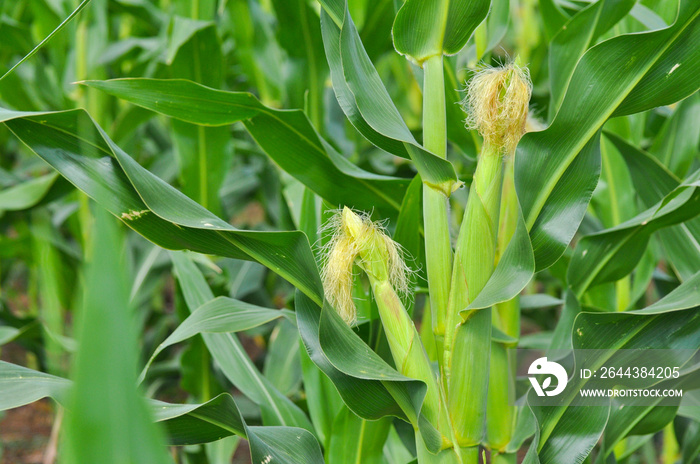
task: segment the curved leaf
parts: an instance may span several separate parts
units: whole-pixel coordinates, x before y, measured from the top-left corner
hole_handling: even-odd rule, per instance
[[[630,170],[631,176],[637,192],[643,204],[647,207],[651,207],[680,185],[680,181],[658,161],[649,154],[634,147],[614,134],[606,133],[606,137],[614,144],[624,158]],[[677,225],[659,230],[658,234],[665,249],[668,264],[674,269],[681,280],[687,279],[697,271],[697,264],[700,260],[700,218],[696,218]]]
[[[521,140],[515,162],[515,182],[526,223],[530,231],[538,270],[548,267],[560,257],[581,222],[598,179],[600,167],[598,133],[605,121],[616,113],[617,109],[629,95],[636,95],[639,82],[649,82],[648,86],[661,85],[665,76],[658,74],[657,69],[666,58],[666,53],[692,53],[680,45],[695,36],[700,8],[695,2],[682,0],[675,23],[668,28],[640,34],[623,35],[603,42],[588,50],[578,62],[560,109],[552,123],[546,130],[527,134]],[[623,114],[646,109],[692,93],[697,86],[697,80],[685,74],[682,81],[677,83],[678,92],[662,93],[663,100],[641,101],[626,105]]]
[[[693,176],[673,191],[660,203],[618,226],[601,232],[583,237],[578,243],[568,269],[567,279],[572,289],[580,297],[590,286],[619,279],[632,271],[643,254],[651,234],[658,229],[683,222],[700,214],[700,170]]]
[[[684,30],[670,36],[668,46],[663,48],[663,53],[615,111],[613,117],[637,113],[676,102],[696,92],[700,87],[697,76],[700,71],[700,21],[698,17],[698,5],[691,1],[683,1],[681,6],[678,18],[676,22],[687,17],[689,19]]]
[[[234,434],[246,438],[245,422],[233,398],[227,393],[223,393],[202,404],[173,404],[155,400],[151,400],[151,407],[156,421],[162,422],[168,433],[169,441],[171,445],[182,445],[206,443]]]
[[[84,84],[151,110],[186,122],[207,126],[229,125],[242,120],[252,136],[275,163],[310,189],[331,203],[352,206],[359,209],[370,210],[373,206],[389,215],[398,209],[408,181],[366,172],[351,163],[339,154],[321,138],[301,110],[277,110],[266,107],[250,93],[220,91],[185,80],[163,80],[141,78],[137,79],[116,79],[105,81],[86,81]]]
[[[365,50],[345,3],[345,11],[340,21],[333,15],[338,14],[337,3],[322,1],[325,13],[322,17],[322,28],[327,59],[328,59],[335,92],[341,107],[354,125],[369,141],[397,156],[407,156],[412,159],[418,172],[425,183],[433,186],[448,196],[460,185],[453,166],[450,162],[427,151],[418,144],[394,104]]]
[[[0,397],[0,410],[6,410],[25,405],[46,397],[51,397],[64,404],[71,384],[69,380],[6,362],[0,360],[0,389],[3,393]]]
[[[5,210],[21,210],[30,208],[40,202],[53,186],[58,177],[56,173],[52,173],[26,181],[0,191],[0,211]]]
[[[322,310],[298,291],[295,300],[298,327],[308,353],[313,362],[331,379],[348,408],[363,419],[376,420],[386,416],[395,416],[411,422],[419,427],[426,445],[435,452],[441,447],[441,436],[420,414],[426,387],[423,382],[405,377],[399,373],[385,362],[353,332],[334,310],[326,306]]]
[[[212,356],[231,383],[262,408],[263,420],[266,425],[279,425],[299,427],[312,431],[312,425],[302,410],[274,387],[268,379],[261,375],[245,351],[242,345],[236,336],[229,333],[203,333],[202,336],[206,345]],[[171,255],[175,269],[175,273],[180,283],[187,304],[190,309],[199,307],[213,300],[214,296],[201,273],[189,256],[184,253],[172,253]]]
[[[700,344],[700,313],[695,308],[700,305],[700,295],[697,291],[700,273],[693,280],[686,282],[658,302],[642,310],[619,313],[580,313],[573,323],[572,340],[574,349],[596,350],[597,359],[587,356],[587,363],[595,368],[608,360],[616,350],[629,349],[679,349],[678,362],[682,365]],[[561,397],[560,406],[530,406],[537,418],[538,426],[536,435],[525,462],[558,463],[569,463],[567,447],[574,443],[579,451],[575,462],[581,462],[588,454],[600,437],[607,422],[609,407],[597,406],[586,407],[568,406],[586,380],[581,380],[579,384]],[[529,404],[537,398],[531,390]],[[580,417],[581,411],[587,412],[590,417]]]
[[[404,413],[383,384],[379,380],[356,378],[344,373],[332,364],[322,349],[319,337],[321,314],[321,308],[298,290],[295,297],[295,305],[297,322],[304,345],[310,358],[318,367],[334,384],[345,404],[356,414],[365,419],[376,420],[388,415],[400,417],[405,417]]]
[[[452,55],[457,53],[464,47],[476,28],[486,17],[489,12],[490,0],[406,0],[397,14],[392,31],[394,46],[399,53],[408,56],[416,62],[421,63],[431,56],[443,54]]]
[[[293,313],[285,310],[274,310],[261,307],[230,298],[222,297],[217,297],[202,305],[190,314],[156,349],[142,371],[141,380],[157,355],[166,348],[201,333],[223,333],[245,331],[285,316],[293,320]]]
[[[0,109],[0,118],[21,140],[69,181],[146,238],[167,249],[185,249],[242,259],[256,260],[278,273],[319,302],[322,298],[321,284],[314,258],[305,235],[300,232],[269,232],[241,231],[229,225],[139,165],[116,145],[83,110],[49,113],[24,113]]]
[[[291,427],[247,427],[248,440],[251,446],[251,458],[253,462],[268,463],[301,464],[322,464],[324,460],[318,443],[312,434],[303,429]]]
[[[655,404],[635,405],[634,399],[629,399],[624,402],[614,403],[614,407],[611,413],[610,419],[605,431],[603,447],[601,453],[605,456],[612,452],[616,444],[627,436],[652,434],[661,430],[672,421],[678,411],[678,407],[669,405],[657,406],[667,398],[659,398],[654,401]],[[655,388],[666,389],[672,388],[677,389],[683,389],[685,393],[700,387],[700,369],[695,368],[677,379],[669,379],[656,385]]]
[[[322,310],[319,329],[319,339],[321,347],[328,360],[340,371],[354,378],[380,381],[396,401],[410,422],[420,428],[423,439],[431,452],[436,453],[441,447],[442,438],[437,430],[421,416],[421,410],[426,391],[426,386],[424,382],[406,377],[387,364],[379,355],[370,349],[364,341],[345,323],[337,312],[326,304]]]
[[[550,73],[550,81],[551,99],[549,109],[550,119],[557,111],[566,92],[567,87],[579,59],[587,49],[593,45],[599,36],[606,32],[625,16],[635,4],[637,0],[602,0],[591,4],[579,12],[567,22],[551,41],[549,52],[549,68],[557,71]]]
[[[543,440],[542,431],[548,427],[558,414],[555,407],[530,406],[536,421],[536,430],[534,438],[523,464],[579,464],[584,461],[600,438],[608,420],[610,408],[602,406],[578,407],[567,408],[562,415],[556,418],[556,428]],[[529,396],[534,396],[534,392],[530,391]]]
[[[183,445],[207,443],[232,435],[237,435],[251,441],[251,454],[257,457],[273,451],[278,456],[284,456],[291,449],[296,449],[295,455],[279,462],[290,464],[323,462],[318,444],[308,431],[295,427],[248,427],[245,422],[233,398],[227,393],[223,393],[202,404],[173,404],[151,399],[149,405],[155,421],[162,423],[168,433],[170,445]],[[0,385],[4,394],[0,397],[0,411],[25,405],[46,397],[50,397],[63,403],[72,384],[69,380],[0,361]],[[300,438],[304,443],[304,447],[297,448]]]

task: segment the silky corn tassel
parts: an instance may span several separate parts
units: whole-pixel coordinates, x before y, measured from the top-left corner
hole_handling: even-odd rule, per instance
[[[488,67],[476,73],[468,85],[467,96],[462,103],[463,108],[468,115],[466,123],[469,129],[477,129],[484,139],[485,143],[497,148],[506,154],[512,153],[524,132],[528,113],[528,107],[532,86],[527,68],[521,68],[513,63],[496,68]]]
[[[379,223],[372,222],[368,215],[356,213],[346,207],[333,215],[323,229],[332,232],[332,237],[323,250],[324,261],[321,275],[326,298],[348,324],[353,324],[356,320],[356,308],[352,298],[353,276],[353,265],[355,261],[365,272],[370,273],[378,280],[388,280],[397,293],[403,295],[407,294],[409,269],[404,262],[400,246],[389,237]]]

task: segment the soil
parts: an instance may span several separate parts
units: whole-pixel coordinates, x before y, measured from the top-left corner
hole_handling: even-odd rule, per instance
[[[16,408],[0,413],[0,464],[42,464],[45,450],[49,441],[54,418],[54,406],[51,400],[44,399],[22,407]],[[26,366],[26,352],[16,344],[11,343],[2,347],[0,351],[0,359],[9,362]]]

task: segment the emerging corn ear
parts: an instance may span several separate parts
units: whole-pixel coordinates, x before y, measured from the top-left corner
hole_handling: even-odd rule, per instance
[[[322,280],[326,298],[348,324],[353,324],[356,320],[356,308],[352,299],[353,267],[356,261],[362,269],[376,279],[387,282],[401,295],[407,294],[409,269],[403,260],[401,248],[383,230],[380,225],[371,221],[368,215],[359,215],[346,207],[332,216],[324,228],[333,234],[323,252],[324,260],[322,270]]]
[[[513,405],[515,398],[515,388],[516,366],[515,352],[513,348],[497,341],[492,341],[487,413],[486,444],[492,451],[492,460],[494,464],[515,464],[516,454],[505,452],[505,448],[512,438],[516,419],[516,409]],[[499,261],[515,232],[519,210],[514,180],[514,156],[508,156],[505,161],[497,248],[496,263]],[[520,331],[520,308],[519,295],[512,299],[495,305],[492,314],[493,326],[515,340],[519,339]],[[525,132],[536,132],[544,129],[544,124],[529,112],[525,126]]]
[[[464,317],[459,313],[472,302],[485,286],[495,267],[503,175],[503,158],[512,155],[518,142],[524,131],[531,89],[528,73],[513,63],[499,68],[488,68],[476,74],[470,83],[464,105],[469,114],[468,124],[480,132],[485,140],[470,191],[466,209],[457,241],[446,322],[445,345],[443,356],[443,379],[448,395],[448,407],[465,462],[476,462],[476,448],[483,438],[486,412],[490,357],[492,316],[490,308],[470,311]]]
[[[492,340],[491,349],[490,370],[486,425],[486,444],[492,451],[492,461],[496,464],[513,464],[517,461],[515,454],[505,452],[506,445],[510,442],[514,431],[516,409],[513,405],[515,398],[515,351],[504,343]],[[516,227],[519,207],[514,184],[514,157],[507,157],[505,163],[498,237],[496,262],[498,262],[513,236]],[[492,311],[492,326],[514,339],[518,340],[520,332],[520,319],[519,296],[495,305]]]
[[[419,379],[427,384],[427,391],[421,414],[438,430],[445,429],[448,423],[441,406],[437,380],[418,333],[399,296],[407,292],[409,270],[402,259],[400,247],[384,231],[378,223],[373,223],[367,215],[359,215],[346,207],[332,218],[327,226],[333,231],[332,239],[326,247],[322,278],[327,299],[336,309],[346,322],[351,323],[356,319],[355,306],[352,300],[353,265],[357,264],[369,279],[389,345],[397,370],[408,377]]]

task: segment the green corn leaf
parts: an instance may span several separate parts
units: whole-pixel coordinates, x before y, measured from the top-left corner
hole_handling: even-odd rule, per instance
[[[252,435],[257,437],[251,441],[251,446],[259,446],[254,452],[258,456],[277,446],[284,448],[294,447],[300,435],[308,445],[300,460],[288,459],[280,462],[295,464],[302,462],[316,463],[321,461],[312,444],[313,436],[303,429],[292,427],[248,427],[231,395],[223,393],[202,404],[176,404],[155,400],[149,400],[149,408],[155,421],[161,423],[167,432],[170,445],[183,445],[209,443],[227,436],[236,435],[246,439]],[[69,380],[0,361],[0,381],[4,394],[0,402],[0,411],[25,405],[46,397],[50,397],[62,403],[66,401],[71,384]]]
[[[63,440],[65,444],[62,454],[66,462],[91,462],[120,463],[144,460],[155,464],[173,462],[168,455],[160,428],[156,427],[136,386],[137,342],[136,326],[131,315],[125,262],[119,251],[123,243],[115,219],[101,210],[96,217],[94,233],[90,245],[92,259],[86,267],[85,294],[77,325],[79,347],[72,372],[73,384],[69,396]],[[106,399],[105,392],[111,392]]]
[[[697,47],[684,47],[680,45],[700,38],[700,7],[693,1],[682,1],[675,23],[668,28],[640,34],[619,36],[601,43],[587,51],[578,62],[560,109],[552,123],[546,130],[527,134],[521,140],[515,162],[515,183],[525,220],[530,232],[538,270],[551,266],[561,255],[580,224],[599,176],[600,167],[599,140],[600,128],[609,117],[640,111],[681,99],[698,89],[697,80],[684,71],[674,87],[666,89],[667,82],[666,75],[671,66],[660,72],[671,54],[687,66],[681,65],[677,70],[694,67],[693,55]],[[663,87],[656,98],[657,92],[648,93],[648,87]]]
[[[141,375],[142,379],[156,356],[166,348],[201,333],[224,333],[244,331],[264,324],[282,317],[294,319],[293,312],[276,310],[264,308],[226,297],[218,297],[207,302],[192,312],[157,348],[145,366]]]
[[[58,177],[56,173],[52,173],[26,181],[0,191],[0,211],[7,210],[11,211],[28,209],[34,206],[45,197],[52,187]]]
[[[187,44],[200,32],[208,29],[212,29],[213,24],[209,21],[200,20],[196,18],[193,19],[186,17],[175,15],[172,19],[172,24],[170,28],[165,59],[166,64],[172,64],[176,57]],[[201,63],[194,62],[195,66],[190,70],[185,71],[199,74],[202,77],[209,78],[209,76],[202,76],[201,71]],[[212,70],[212,75],[216,76],[220,75],[221,71],[215,67]],[[222,58],[214,57],[216,63]],[[218,50],[214,53],[220,53]],[[185,55],[189,53],[182,53]]]
[[[661,430],[674,419],[678,410],[678,405],[670,405],[666,404],[659,406],[665,398],[658,398],[650,404],[648,398],[643,405],[634,404],[643,402],[632,397],[623,402],[614,402],[609,421],[606,427],[601,454],[607,456],[621,440],[629,436],[652,434]],[[666,389],[681,389],[686,393],[700,388],[700,369],[697,365],[690,368],[685,368],[682,376],[677,379],[668,379],[654,385],[655,388]]]
[[[31,58],[35,54],[57,34],[63,30],[70,21],[74,18],[89,4],[90,0],[83,0],[65,19],[38,44],[27,54],[0,77],[0,82],[9,75],[23,63]]]
[[[282,275],[317,301],[321,301],[321,285],[315,262],[306,237],[300,232],[265,232],[241,231],[232,227],[140,166],[110,140],[83,110],[52,113],[26,113],[0,110],[0,118],[18,137],[69,181],[95,200],[103,207],[150,240],[167,249],[185,249],[242,259],[257,260]],[[78,128],[87,132],[90,143],[83,143],[84,135],[78,135]]]
[[[549,56],[549,67],[557,71],[550,73],[551,100],[549,108],[550,121],[559,108],[574,70],[578,61],[585,51],[595,44],[596,40],[625,16],[635,4],[637,0],[604,0],[594,3],[583,9],[570,19],[551,41]]]
[[[555,0],[539,0],[540,11],[544,25],[546,35],[550,40],[559,32],[569,19],[568,15],[562,11]]]
[[[661,430],[673,420],[677,413],[679,407],[675,406],[664,405],[652,407],[647,411],[641,413],[639,419],[635,418],[631,421],[635,425],[629,431],[627,435],[629,437],[633,436],[653,434]],[[685,375],[682,383],[676,382],[665,382],[657,385],[662,388],[674,387],[693,388],[689,381],[692,380],[691,376]],[[611,419],[608,424],[609,429],[613,429],[613,416],[611,411]],[[633,409],[636,407],[627,405],[628,408]]]
[[[341,463],[345,462],[369,464],[382,464],[386,462],[383,453],[383,447],[391,427],[391,421],[387,418],[376,421],[368,421],[360,418],[347,408],[342,408],[336,418],[333,425],[333,434],[330,440],[330,445],[327,455],[328,463]]]
[[[632,403],[619,404],[613,403],[613,408],[604,435],[601,455],[606,456],[613,452],[615,445],[625,438],[630,436],[652,434],[661,430],[673,420],[679,408],[667,405],[661,406],[650,405],[636,406]],[[677,388],[686,385],[676,383],[660,384],[657,388]]]
[[[348,326],[334,309],[325,304],[320,317],[319,336],[320,346],[332,365],[340,371],[349,376],[360,379],[380,381],[402,410],[405,417],[413,424],[419,428],[427,447],[432,453],[436,453],[441,447],[441,438],[439,433],[420,413],[426,391],[426,385],[421,381],[405,377],[390,366],[377,354],[368,347]]]
[[[606,133],[606,137],[614,144],[624,158],[630,170],[632,180],[636,190],[643,204],[647,207],[651,207],[680,185],[681,181],[677,178],[651,155],[633,146],[614,134]],[[673,268],[680,279],[685,280],[692,276],[697,270],[697,264],[700,260],[700,218],[695,218],[680,224],[659,230],[657,233],[663,245],[667,258],[667,263]]]
[[[244,421],[232,397],[227,394],[222,394],[203,404],[190,404],[176,405],[154,401],[152,406],[156,412],[157,419],[163,422],[170,435],[171,443],[178,445],[202,443],[234,434],[249,440],[253,462],[278,462],[286,464],[310,463],[309,464],[323,463],[320,448],[313,435],[304,429],[292,427],[250,427]]]
[[[0,360],[0,385],[4,394],[0,397],[0,410],[6,410],[25,405],[46,397],[51,397],[62,403],[67,403],[67,397],[71,384],[69,380],[6,362]]]
[[[170,445],[182,445],[208,443],[233,434],[246,438],[246,425],[233,398],[227,393],[223,393],[202,404],[173,404],[155,400],[151,400],[151,408],[154,413],[155,420],[162,422],[168,434]]]
[[[661,228],[677,224],[693,218],[700,214],[700,170],[656,205],[633,218],[617,226],[598,233],[586,236],[579,241],[569,266],[567,277],[569,284],[578,297],[593,285],[616,280],[626,275],[633,270],[636,264],[641,258],[652,233]]]
[[[419,426],[427,445],[436,452],[440,446],[440,435],[427,421],[421,419],[420,412],[426,388],[423,382],[404,377],[387,364],[354,333],[333,309],[325,307],[322,311],[298,291],[296,297],[297,323],[303,340],[310,357],[319,368],[331,379],[348,408],[363,419],[375,420],[387,416],[396,416],[410,421]]]
[[[277,462],[288,464],[323,464],[324,460],[318,443],[312,434],[306,430],[292,427],[247,427],[248,440],[251,446],[251,458],[253,462],[268,463]]]
[[[231,159],[231,150],[228,144],[231,137],[227,127],[204,127],[173,120],[172,126],[179,168],[179,178],[183,193],[220,216],[219,192]],[[195,30],[178,41],[173,40],[177,45],[176,51],[169,50],[170,73],[174,77],[188,79],[210,87],[221,87],[223,79],[224,58],[222,54],[220,41],[214,24],[182,18],[175,16],[173,37],[178,29]]]
[[[298,427],[311,431],[313,430],[311,423],[301,409],[293,403],[273,386],[268,379],[261,375],[246,353],[242,345],[236,336],[229,333],[203,333],[202,337],[210,353],[228,379],[242,392],[261,407],[263,414],[263,421],[268,425],[280,425]],[[175,269],[175,273],[180,283],[187,304],[190,309],[198,307],[214,300],[214,296],[199,270],[187,254],[174,252],[171,255]]]
[[[451,163],[423,149],[416,141],[394,104],[364,48],[358,32],[345,4],[344,14],[338,17],[338,2],[323,1],[322,28],[326,53],[330,68],[334,88],[339,104],[356,129],[372,143],[394,155],[411,158],[424,182],[433,186],[447,195],[451,194],[459,185],[455,171]]]
[[[557,418],[556,427],[553,433],[546,438],[551,438],[551,442],[545,442],[542,437],[542,430],[553,421],[552,412],[543,407],[530,406],[536,420],[536,431],[531,445],[522,464],[560,464],[581,463],[589,454],[599,439],[607,422],[609,414],[609,407],[598,406],[566,408],[561,417]]]
[[[644,309],[622,313],[580,313],[574,321],[572,333],[573,349],[617,350],[622,349],[673,349],[682,350],[676,365],[682,365],[687,359],[686,351],[696,349],[700,340],[700,313],[696,309],[700,304],[700,293],[696,291],[700,276],[699,272],[694,278],[684,283],[658,302]],[[577,456],[577,462],[585,458],[601,436],[608,420],[609,407],[600,406],[580,407],[567,407],[569,400],[563,399],[561,406],[530,406],[537,419],[537,431],[525,462],[530,463],[569,463],[572,456]],[[570,446],[576,446],[577,453],[573,455],[564,451]],[[696,382],[694,375],[682,381]],[[598,361],[590,360],[602,364],[607,360],[601,357]]]
[[[346,405],[360,417],[375,420],[388,415],[394,415],[400,418],[404,415],[400,408],[386,388],[380,381],[369,379],[358,379],[344,373],[332,364],[322,349],[319,339],[321,308],[313,303],[309,298],[297,291],[295,297],[295,304],[297,323],[303,343],[310,358],[313,362],[332,382]]]
[[[512,437],[511,440],[506,447],[506,453],[515,453],[523,446],[524,442],[535,434],[536,426],[534,415],[533,415],[531,410],[527,407],[520,408],[517,408],[517,416]]]
[[[183,80],[127,79],[117,79],[106,81],[86,81],[86,85],[100,89],[107,93],[168,116],[188,122],[205,126],[222,126],[242,120],[250,133],[268,155],[283,169],[320,196],[333,204],[341,204],[368,210],[374,205],[380,211],[390,214],[398,209],[407,181],[364,171],[352,164],[339,154],[319,136],[303,112],[296,110],[274,110],[263,105],[251,94],[243,92],[227,92],[213,89]]]
[[[290,395],[298,392],[302,379],[302,373],[300,357],[300,347],[298,330],[295,324],[287,319],[281,319],[277,324],[270,336],[269,351],[264,366],[263,373],[279,391],[285,394]]]
[[[700,93],[696,93],[678,104],[672,116],[667,120],[653,144],[649,150],[659,161],[678,177],[682,178],[686,176],[694,160],[698,155],[698,147],[700,143]]]
[[[328,3],[323,3],[324,7],[321,11],[321,25],[323,37],[325,54],[330,67],[330,73],[336,98],[346,116],[353,125],[365,138],[378,147],[395,155],[410,158],[404,145],[399,141],[393,139],[375,130],[364,118],[358,106],[353,93],[345,79],[342,62],[341,53],[340,38],[343,15],[338,22],[334,22],[329,13]]]
[[[668,105],[681,100],[694,93],[700,88],[696,78],[700,68],[698,45],[700,45],[700,21],[698,20],[697,5],[692,2],[682,1],[676,22],[671,28],[677,27],[681,21],[687,18],[684,29],[669,37],[670,43],[662,49],[663,53],[646,73],[612,115],[614,117],[633,114],[661,106]]]
[[[43,114],[38,117],[44,123],[35,123],[25,119],[13,119],[27,114],[7,112],[3,113],[5,122],[16,133],[21,132],[20,138],[34,149],[71,181],[98,199],[101,204],[131,225],[138,224],[143,217],[150,223],[145,226],[145,235],[163,233],[158,226],[153,227],[153,218],[160,225],[165,223],[170,225],[166,238],[177,243],[185,228],[218,224],[221,228],[237,233],[234,229],[142,168],[115,145],[81,111]],[[275,389],[256,371],[239,342],[229,335],[205,334],[209,350],[231,381],[261,406],[269,421],[276,424],[299,426],[311,430],[311,424],[301,410]],[[316,283],[309,286],[298,282],[299,289],[305,287],[318,299],[320,285],[318,274],[314,274],[315,263],[305,236],[294,233],[261,233],[268,238],[261,242],[244,237],[242,241],[266,254],[286,267],[285,262],[298,266],[294,273],[302,278],[305,273]],[[147,208],[121,168],[126,167],[129,176],[141,187],[140,194],[148,201],[152,201],[161,214],[177,218],[174,223],[165,221]],[[92,145],[80,143],[73,131],[78,128],[93,128]],[[297,258],[287,258],[290,249],[294,250],[295,246],[279,240],[291,234],[298,236]],[[203,242],[208,246],[216,244],[217,234],[208,234],[212,240]],[[214,298],[210,296],[203,301],[193,300],[194,308]],[[101,174],[94,177],[87,173],[95,170]],[[169,248],[184,248],[182,242]],[[260,232],[240,232],[244,235],[256,234]],[[112,156],[117,157],[122,164],[118,164]],[[273,247],[282,245],[276,252]],[[177,225],[177,221],[182,221],[182,226]],[[226,247],[234,250],[238,247]],[[231,241],[224,239],[221,243]]]
[[[443,54],[451,55],[457,53],[464,47],[476,28],[486,17],[489,11],[490,0],[407,0],[397,14],[392,31],[393,35],[394,46],[398,52],[409,57],[416,62],[421,63],[430,57]]]

